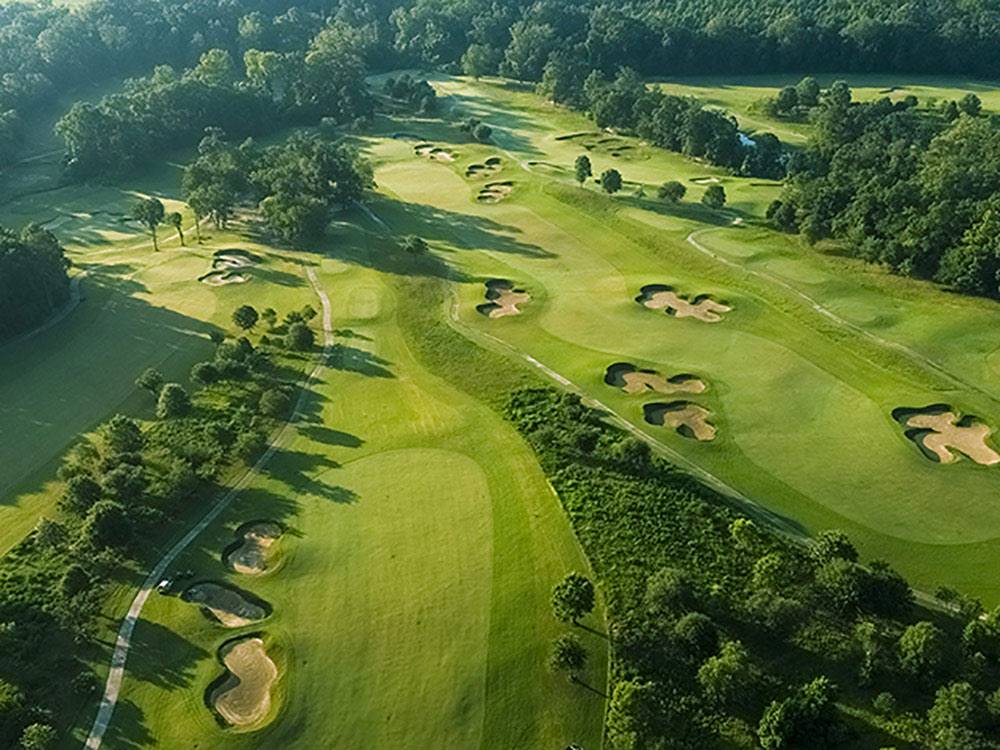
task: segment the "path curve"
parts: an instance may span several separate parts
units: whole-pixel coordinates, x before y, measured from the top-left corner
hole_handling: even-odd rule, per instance
[[[249,468],[233,487],[219,496],[210,509],[195,526],[160,558],[137,592],[119,629],[111,661],[111,666],[98,711],[84,746],[88,750],[98,750],[113,716],[120,693],[127,658],[134,629],[148,598],[171,564],[222,512],[250,482],[291,435],[291,427],[301,412],[308,393],[307,387],[321,377],[334,343],[331,303],[326,292],[320,287],[314,270],[308,267],[306,274],[311,286],[321,302],[324,343],[323,353],[305,379],[292,415],[280,428],[267,449],[253,466]]]

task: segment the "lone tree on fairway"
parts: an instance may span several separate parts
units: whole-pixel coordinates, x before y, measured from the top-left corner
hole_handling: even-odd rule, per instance
[[[702,203],[711,208],[720,209],[726,204],[726,195],[724,189],[721,185],[711,185],[706,190],[702,198]]]
[[[658,196],[661,200],[665,200],[673,203],[677,203],[683,198],[686,193],[686,187],[681,183],[677,181],[669,181],[662,184],[658,189]]]
[[[567,672],[571,681],[578,681],[577,673],[585,668],[587,660],[587,652],[579,638],[575,634],[567,633],[556,638],[552,643],[549,661],[549,667],[554,672]]]
[[[587,155],[580,155],[575,162],[575,180],[582,186],[588,178],[592,176],[592,167],[590,159]]]
[[[594,606],[594,588],[592,582],[584,576],[575,572],[569,574],[553,588],[552,601],[553,612],[558,620],[577,624],[579,618],[591,612]]]
[[[164,378],[162,374],[154,368],[147,368],[135,381],[136,386],[148,391],[155,397],[159,394],[164,382]]]
[[[255,308],[249,305],[242,305],[234,310],[232,317],[233,322],[240,328],[247,331],[253,328],[257,323],[259,319],[259,315]]]
[[[190,410],[191,404],[190,398],[186,390],[179,383],[167,383],[162,389],[158,400],[156,413],[159,418],[163,419],[185,415]]]
[[[603,172],[600,177],[601,188],[608,194],[613,194],[619,191],[622,186],[622,179],[618,170],[610,169]]]
[[[182,226],[183,218],[180,212],[175,211],[166,215],[165,222],[170,225],[173,226],[178,235],[182,246],[186,245],[185,239]]]
[[[165,211],[163,203],[158,199],[154,197],[144,199],[138,200],[134,205],[132,211],[132,217],[146,227],[152,238],[154,251],[158,251],[157,227],[164,221],[165,215]]]

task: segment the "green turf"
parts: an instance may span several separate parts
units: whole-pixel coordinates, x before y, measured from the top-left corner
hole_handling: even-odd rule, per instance
[[[943,584],[958,585],[993,602],[1000,600],[1000,588],[981,572],[1000,529],[1000,512],[983,500],[1000,490],[1000,471],[963,461],[946,467],[928,461],[891,418],[892,408],[944,401],[995,422],[1000,392],[995,384],[996,358],[989,334],[999,321],[996,303],[960,297],[816,250],[753,225],[777,191],[635,143],[646,158],[629,161],[590,151],[596,172],[614,165],[632,182],[614,201],[573,186],[563,174],[583,149],[561,136],[589,130],[585,118],[553,108],[514,86],[446,79],[438,84],[458,111],[478,114],[497,128],[498,149],[466,143],[429,123],[417,135],[457,150],[460,160],[448,166],[415,157],[408,142],[396,139],[370,141],[371,152],[380,162],[376,180],[385,192],[408,203],[405,209],[384,208],[383,214],[396,231],[417,233],[439,244],[442,257],[470,280],[462,286],[459,317],[465,326],[498,336],[551,367],[680,454],[808,532],[837,525],[853,533],[867,556],[886,557],[927,590]],[[671,373],[692,372],[708,378],[711,388],[696,400],[712,409],[720,435],[713,444],[699,444],[641,422],[640,399],[616,392],[602,382],[604,366],[623,359]],[[671,283],[690,293],[712,293],[736,307],[723,324],[711,325],[654,314],[631,301],[643,283]],[[482,277],[505,276],[528,288],[536,297],[520,318],[489,322],[473,310],[483,296]],[[502,204],[483,206],[472,201],[480,181],[464,178],[465,166],[505,150],[505,171],[496,178],[514,180],[515,194]],[[631,196],[636,182],[651,188],[671,178],[689,185],[688,199],[676,209]],[[726,187],[733,211],[711,213],[694,204],[704,189],[690,180],[715,173]],[[812,308],[815,301],[848,321],[844,326]],[[685,240],[691,231],[717,259],[700,252]],[[744,226],[729,227],[734,215],[744,218]],[[385,129],[405,130],[399,123],[385,123]]]
[[[274,645],[282,671],[277,718],[268,727],[250,735],[221,730],[203,704],[203,691],[219,671],[214,652],[232,634],[207,622],[191,605],[172,597],[153,600],[136,633],[138,647],[130,662],[121,716],[114,721],[106,747],[159,746],[225,747],[320,746],[521,747],[598,744],[604,698],[545,671],[546,644],[563,630],[549,613],[549,590],[564,573],[587,566],[529,448],[499,416],[439,373],[433,376],[415,359],[402,327],[410,305],[435,305],[414,282],[327,256],[317,256],[320,282],[331,296],[339,337],[328,369],[310,396],[296,439],[271,462],[263,475],[177,565],[196,568],[199,577],[227,577],[219,558],[238,524],[254,518],[275,518],[290,527],[280,544],[281,566],[262,578],[228,577],[273,604],[274,615],[260,627]],[[368,220],[355,217],[332,237],[328,253],[379,263],[390,250],[384,241],[357,227]],[[584,632],[593,658],[587,681],[602,691],[605,668],[602,639]],[[306,292],[285,293],[281,307],[315,301]],[[400,271],[414,262],[399,255]]]
[[[221,730],[204,704],[204,689],[220,672],[215,651],[231,635],[174,597],[154,597],[141,624],[107,747],[221,747],[390,745],[414,738],[416,747],[598,746],[603,697],[546,672],[545,644],[562,630],[547,611],[554,580],[585,562],[531,452],[489,405],[527,376],[520,354],[531,355],[659,441],[678,460],[708,471],[804,532],[837,526],[853,534],[866,557],[885,557],[925,589],[949,583],[998,603],[1000,590],[986,571],[996,565],[1000,514],[988,501],[1000,488],[1000,468],[933,465],[907,440],[889,414],[894,407],[946,401],[998,424],[1000,356],[989,335],[998,322],[996,303],[956,296],[837,256],[834,248],[810,249],[757,223],[779,187],[742,179],[631,140],[601,145],[591,126],[582,116],[551,107],[516,84],[443,78],[436,82],[455,116],[478,115],[495,127],[495,145],[474,144],[442,119],[379,119],[372,135],[356,138],[376,163],[380,196],[370,206],[395,234],[419,234],[431,244],[430,256],[418,259],[394,248],[383,227],[360,212],[342,215],[328,242],[301,252],[244,242],[239,233],[214,233],[206,246],[181,249],[173,238],[155,255],[138,229],[118,220],[136,193],[176,197],[177,169],[167,165],[117,187],[64,189],[0,204],[0,222],[52,219],[81,271],[88,298],[68,320],[19,348],[0,350],[0,456],[9,466],[2,544],[9,546],[55,501],[54,465],[73,437],[118,409],[148,417],[152,404],[130,386],[141,369],[154,364],[178,380],[209,351],[206,333],[243,302],[285,310],[315,301],[298,264],[313,263],[333,302],[338,345],[294,440],[182,561],[205,578],[227,578],[271,602],[275,613],[260,627],[282,672],[271,722],[258,733]],[[707,379],[709,392],[689,398],[711,409],[720,438],[700,445],[641,421],[643,397],[628,397],[603,384],[604,367],[617,360]],[[277,570],[253,580],[227,574],[218,556],[240,522],[273,517],[289,525]],[[646,283],[670,283],[691,294],[710,292],[735,308],[716,326],[644,310],[631,300]],[[208,269],[210,252],[239,243],[265,257],[251,285],[212,289],[193,280]],[[488,320],[475,312],[487,279],[501,275],[527,287],[533,298],[519,318]],[[587,142],[595,170],[619,168],[627,186],[614,200],[571,184],[570,167]],[[774,80],[722,85],[708,80],[683,83],[737,112]],[[677,208],[634,196],[672,178],[684,181],[689,193]],[[459,159],[450,165],[416,157],[403,131],[454,149]],[[731,209],[714,213],[697,205],[710,175],[725,185]],[[513,195],[494,206],[474,201],[484,182],[511,179]],[[606,665],[602,639],[587,635],[593,662],[586,680],[600,692]],[[486,178],[465,178],[465,168],[494,155],[503,158],[503,171]],[[970,86],[929,80],[906,85],[947,99]],[[119,617],[130,599],[123,588],[108,613]],[[849,321],[846,327],[814,309],[816,303]],[[691,232],[714,258],[685,241]],[[976,88],[989,109],[995,93]]]

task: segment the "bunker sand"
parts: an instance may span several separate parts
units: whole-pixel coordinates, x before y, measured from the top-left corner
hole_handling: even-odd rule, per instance
[[[491,279],[485,283],[486,291],[485,297],[489,301],[476,307],[477,311],[486,316],[494,319],[509,316],[522,314],[518,306],[530,302],[530,295],[522,289],[516,289],[510,281],[503,279]]]
[[[271,688],[278,675],[277,667],[266,652],[263,640],[258,637],[251,637],[224,645],[220,652],[227,673],[218,685],[210,689],[209,699],[215,710],[226,723],[238,727],[249,727],[260,723],[268,714],[271,704]]]
[[[610,365],[606,370],[605,381],[608,385],[619,388],[629,395],[634,395],[649,392],[655,392],[664,394],[687,393],[697,394],[702,393],[707,389],[707,385],[702,379],[686,373],[673,376],[669,378],[654,370],[639,369],[630,363],[621,362]]]
[[[991,466],[1000,463],[1000,455],[986,443],[992,432],[990,426],[968,416],[960,418],[958,414],[942,405],[920,410],[901,409],[894,415],[907,430],[907,436],[923,448],[926,453],[941,463],[948,464],[956,462],[961,454],[981,465]]]
[[[677,401],[668,403],[652,403],[643,405],[645,422],[653,425],[670,427],[683,436],[703,442],[715,440],[717,430],[714,425],[710,423],[710,412],[700,405],[683,401]]]
[[[282,527],[276,523],[264,521],[245,526],[238,533],[241,539],[235,547],[231,546],[224,556],[226,564],[234,571],[246,575],[258,575],[264,573],[268,567],[268,561],[274,544],[282,534]]]
[[[213,582],[201,582],[190,587],[181,595],[184,600],[199,605],[221,624],[225,627],[236,628],[252,624],[266,618],[269,613],[262,604],[251,601],[236,589]]]
[[[497,181],[488,183],[482,188],[477,196],[477,201],[485,203],[496,203],[502,201],[512,193],[514,184],[510,181]]]
[[[657,310],[665,310],[668,314],[678,318],[690,317],[703,322],[714,323],[721,322],[723,313],[731,312],[731,306],[714,301],[706,295],[700,295],[689,301],[677,294],[671,287],[664,285],[647,285],[640,290],[641,294],[635,298],[637,302],[650,309]]]

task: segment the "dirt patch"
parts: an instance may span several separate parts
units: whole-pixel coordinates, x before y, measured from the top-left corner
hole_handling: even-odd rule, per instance
[[[716,427],[709,421],[711,413],[700,405],[685,401],[675,401],[667,403],[650,403],[643,406],[645,421],[650,424],[669,427],[673,429],[682,436],[702,442],[706,442],[714,440],[716,436]]]
[[[218,653],[227,672],[208,690],[208,702],[224,722],[232,726],[245,728],[258,724],[267,717],[271,704],[271,688],[278,675],[278,670],[272,659],[267,655],[263,638],[253,636],[224,644]]]
[[[675,375],[668,378],[655,370],[641,369],[630,363],[621,362],[610,365],[605,372],[605,382],[609,385],[616,387],[631,395],[652,392],[665,394],[688,393],[696,394],[703,393],[707,388],[706,382],[697,377],[687,373]]]
[[[530,302],[530,296],[525,290],[516,288],[510,281],[503,279],[491,279],[485,283],[486,289],[485,298],[489,301],[476,307],[478,312],[492,319],[522,314],[518,306]]]
[[[488,183],[482,188],[477,196],[477,201],[484,203],[497,203],[508,197],[513,191],[513,182],[509,181],[497,181]]]
[[[274,543],[279,539],[284,530],[278,523],[268,521],[246,523],[237,530],[238,541],[224,551],[223,556],[225,562],[233,571],[246,575],[258,575],[266,572]]]
[[[733,307],[713,300],[706,295],[699,295],[689,300],[678,294],[668,285],[653,284],[642,287],[639,295],[634,299],[648,309],[659,310],[665,310],[667,314],[678,318],[691,317],[703,322],[716,323],[722,320],[721,314],[731,311]]]
[[[893,416],[904,428],[906,436],[915,442],[925,455],[932,460],[945,464],[957,462],[962,454],[978,464],[990,466],[1000,463],[1000,455],[986,442],[992,433],[992,427],[969,415],[961,416],[947,404],[936,404],[920,409],[902,407],[893,411]]]
[[[206,614],[216,620],[225,627],[232,628],[242,627],[262,620],[268,616],[270,608],[266,603],[247,593],[225,585],[209,581],[195,584],[185,590],[181,596],[183,600],[199,605]]]

